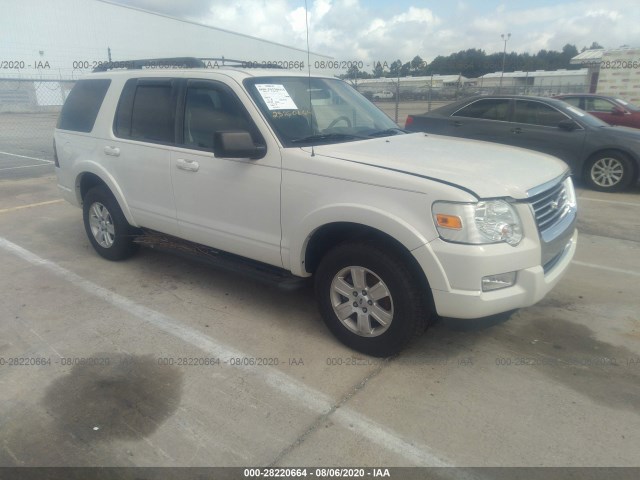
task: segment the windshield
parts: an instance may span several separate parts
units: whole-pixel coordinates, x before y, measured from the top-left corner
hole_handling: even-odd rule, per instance
[[[633,104],[622,99],[616,98],[614,100],[629,110],[634,111],[639,111],[640,109],[640,108]]]
[[[610,125],[598,118],[580,109],[565,102],[561,102],[565,105],[559,105],[560,109],[570,114],[572,118],[592,127],[606,127],[610,126]]]
[[[336,79],[282,76],[251,78],[244,81],[245,86],[267,119],[285,147],[295,147],[351,141],[405,133],[390,118],[345,82]]]

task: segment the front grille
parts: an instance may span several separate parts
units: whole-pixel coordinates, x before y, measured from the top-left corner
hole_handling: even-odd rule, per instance
[[[543,232],[557,223],[564,218],[571,209],[567,196],[564,182],[561,182],[550,189],[531,198],[530,203],[533,209],[537,226],[540,232]]]

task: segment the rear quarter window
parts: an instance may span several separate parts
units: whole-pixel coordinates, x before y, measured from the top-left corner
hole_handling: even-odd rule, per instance
[[[79,80],[74,86],[65,102],[58,119],[57,126],[58,129],[75,131],[88,133],[92,131],[99,111],[107,91],[111,82],[109,79],[92,79],[88,80]]]

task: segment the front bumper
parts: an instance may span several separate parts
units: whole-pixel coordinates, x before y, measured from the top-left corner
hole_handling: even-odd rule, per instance
[[[537,253],[538,263],[540,258],[539,248],[524,248],[519,254],[512,249],[509,255],[503,250],[476,249],[472,259],[464,249],[442,245],[445,252],[439,252],[438,245],[424,246],[413,252],[429,278],[436,310],[440,316],[467,319],[483,317],[533,305],[544,297],[558,282],[567,270],[575,252],[578,233],[574,231],[561,253],[554,259],[553,266],[548,267],[546,273],[542,265],[518,268],[518,265],[532,264],[530,260]],[[481,278],[486,275],[509,272],[517,271],[517,280],[513,286],[493,291],[483,292],[480,286]],[[430,280],[435,269],[440,273],[440,277],[434,283]],[[456,272],[454,276],[444,274],[452,270]],[[469,288],[472,284],[477,288]]]

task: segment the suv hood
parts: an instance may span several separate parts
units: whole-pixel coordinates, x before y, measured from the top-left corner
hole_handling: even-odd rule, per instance
[[[555,179],[568,170],[567,165],[555,157],[525,149],[486,142],[420,133],[384,137],[369,140],[314,146],[315,154],[336,158],[427,177],[458,186],[471,191],[480,198],[507,197],[526,199],[528,190]]]

